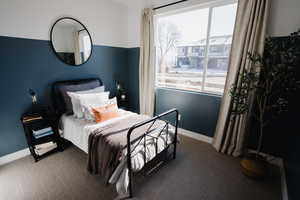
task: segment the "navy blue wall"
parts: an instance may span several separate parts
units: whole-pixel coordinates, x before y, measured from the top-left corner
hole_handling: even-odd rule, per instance
[[[128,90],[129,106],[130,110],[134,111],[135,112],[139,112],[139,48],[131,48],[129,49],[128,50],[128,79],[127,86]]]
[[[157,88],[156,93],[156,114],[160,113],[172,108],[177,108],[181,115],[181,120],[179,123],[180,127],[188,130],[203,134],[207,136],[213,137],[218,117],[218,115],[221,98],[220,96],[211,95],[202,93],[184,91],[172,89]]]
[[[100,77],[109,91],[115,92],[115,87],[114,80],[117,79],[124,83],[124,85],[128,92],[130,110],[137,112],[139,111],[139,92],[138,88],[139,48],[133,48],[129,49],[100,46],[94,46],[93,53],[89,61],[84,65],[77,67],[72,67],[61,62],[52,51],[49,41],[25,39],[8,37],[0,37],[0,90],[2,94],[0,100],[0,125],[1,129],[0,136],[0,156],[5,155],[26,148],[26,143],[22,127],[20,121],[20,115],[31,105],[31,100],[27,93],[28,88],[32,88],[36,90],[40,101],[50,105],[50,98],[51,84],[56,81],[95,77]],[[156,114],[163,112],[174,107],[178,108],[182,116],[180,123],[180,127],[189,130],[201,133],[212,137],[216,123],[220,101],[220,97],[209,95],[182,91],[162,89],[158,89],[156,93]]]
[[[158,88],[156,92],[155,114],[159,114],[172,108],[178,108],[182,118],[179,124],[181,128],[200,133],[209,136],[213,136],[217,120],[221,98],[220,96],[217,96],[200,93]],[[128,59],[129,81],[128,91],[130,100],[130,108],[135,111],[138,111],[139,103],[138,83],[139,61],[139,48],[133,48],[128,50]]]
[[[92,55],[89,61],[84,65],[77,67],[72,67],[61,62],[52,51],[49,41],[25,39],[6,37],[0,37],[0,89],[1,93],[0,102],[0,156],[26,148],[26,144],[24,135],[20,120],[21,114],[30,106],[31,101],[27,93],[28,88],[33,88],[38,92],[39,98],[42,102],[50,103],[49,96],[51,85],[54,81],[96,77],[100,77],[103,81],[108,90],[114,93],[115,89],[114,78],[127,82],[127,75],[128,53],[126,48],[119,48],[100,46],[94,46]]]
[[[292,96],[292,100],[288,103],[290,108],[288,112],[281,117],[281,121],[277,123],[281,124],[281,129],[273,130],[270,134],[276,134],[276,132],[281,132],[276,135],[280,135],[280,140],[276,139],[269,138],[269,140],[275,144],[277,149],[283,149],[284,166],[285,166],[289,199],[290,200],[299,200],[300,198],[299,182],[300,178],[300,125],[299,121],[300,121],[299,115],[300,111],[300,91]],[[297,73],[299,78],[300,80],[300,65]],[[274,128],[277,128],[279,126],[274,125]]]
[[[290,99],[288,112],[282,117],[281,123],[283,128],[281,130],[281,135],[285,135],[287,137],[280,137],[281,141],[286,141],[284,154],[284,158],[286,170],[287,184],[288,188],[289,200],[299,200],[300,198],[299,182],[300,178],[300,118],[299,116],[300,112],[300,88],[297,92],[291,95]],[[300,80],[300,36],[297,41],[298,52],[297,50],[296,54],[298,59],[298,63],[295,72],[297,80]],[[285,43],[286,38],[284,37],[276,38],[280,42]]]
[[[300,143],[299,122],[299,117],[295,117],[291,122],[295,123],[293,124],[295,125],[291,126],[288,132],[289,136],[287,143],[287,150],[286,154],[284,158],[284,163],[286,171],[287,182],[288,190],[289,200],[299,200],[300,198],[299,182],[300,178]],[[299,109],[298,110],[300,113]]]
[[[288,112],[281,113],[280,115],[274,115],[274,113],[271,113],[272,119],[269,124],[265,127],[264,132],[263,143],[263,147],[262,151],[276,156],[282,157],[284,160],[284,164],[286,172],[287,183],[289,198],[291,200],[296,200],[300,199],[299,181],[300,179],[300,130],[299,116],[300,110],[300,90],[299,90],[287,97],[289,99]],[[254,122],[251,127],[250,146],[255,149],[257,145],[258,135],[258,125]],[[275,37],[271,39],[279,45],[280,45],[281,51],[283,51],[290,46],[289,41],[287,37]],[[299,49],[296,53],[296,57],[299,58],[295,70],[296,79],[300,80],[300,37],[296,44]],[[294,40],[292,44],[294,45]]]

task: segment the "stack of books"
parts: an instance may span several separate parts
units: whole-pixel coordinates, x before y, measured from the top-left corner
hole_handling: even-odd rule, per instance
[[[37,130],[33,130],[33,135],[36,139],[50,135],[52,135],[54,133],[51,127],[48,127],[43,129]]]
[[[47,143],[46,143],[38,145],[35,146],[35,150],[36,154],[40,156],[56,148],[57,146],[57,144],[53,142],[49,142]]]

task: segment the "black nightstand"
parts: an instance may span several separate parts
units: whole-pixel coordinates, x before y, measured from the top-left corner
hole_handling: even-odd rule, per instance
[[[118,106],[120,109],[127,110],[128,108],[128,99],[126,94],[123,94],[125,98],[122,98],[122,95],[120,94],[117,95]]]
[[[24,113],[21,118],[21,122],[22,122],[26,138],[31,154],[36,162],[38,161],[45,156],[49,155],[51,153],[58,151],[63,151],[62,142],[62,141],[59,134],[58,123],[58,119],[56,114],[49,109],[45,108],[41,108],[39,109],[35,109],[34,111],[30,112]],[[43,154],[44,155],[38,155],[36,152],[36,146],[39,145],[44,144],[49,142],[53,142],[56,146],[57,147],[48,152]],[[48,128],[52,129],[52,133],[48,135],[47,134],[39,136],[40,137],[35,137],[33,131],[41,130],[42,129]]]

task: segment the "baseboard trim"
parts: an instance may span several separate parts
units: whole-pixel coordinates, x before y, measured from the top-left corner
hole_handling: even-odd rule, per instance
[[[209,137],[205,135],[191,131],[185,129],[179,128],[178,129],[178,134],[186,136],[197,140],[211,144],[212,142],[212,137]]]
[[[290,199],[288,197],[288,192],[286,179],[286,175],[285,170],[284,163],[283,159],[280,159],[278,162],[279,168],[280,166],[281,178],[281,186],[282,196],[282,200],[286,200]]]
[[[0,165],[3,165],[16,160],[24,157],[30,155],[30,153],[29,148],[28,148],[21,150],[1,157],[0,158]]]
[[[270,163],[275,165],[279,167],[280,171],[281,179],[281,184],[282,200],[288,200],[288,192],[286,179],[286,175],[285,171],[284,162],[282,158],[280,157],[276,157],[269,154],[263,153],[259,153],[259,154],[265,157],[269,160],[271,160],[271,162]],[[255,153],[256,151],[252,149],[249,149],[250,154],[251,153]]]

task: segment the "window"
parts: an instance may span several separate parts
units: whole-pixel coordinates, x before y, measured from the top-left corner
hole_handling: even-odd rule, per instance
[[[236,2],[231,4],[221,5],[195,9],[187,11],[181,11],[174,14],[164,14],[155,16],[155,25],[156,29],[155,34],[156,60],[156,87],[162,87],[173,88],[192,91],[205,92],[219,94],[223,93],[227,72],[229,56],[230,52],[236,12],[237,6]]]
[[[81,60],[84,61],[88,59],[91,53],[91,43],[90,36],[89,36],[87,31],[85,30],[81,30],[79,33],[79,45],[81,57]]]

